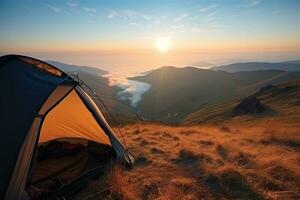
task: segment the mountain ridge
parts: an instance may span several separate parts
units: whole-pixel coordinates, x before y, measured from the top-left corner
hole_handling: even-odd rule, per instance
[[[183,118],[194,110],[198,110],[202,108],[224,103],[233,99],[245,97],[260,88],[270,84],[275,84],[287,81],[300,79],[300,72],[290,72],[279,70],[250,71],[230,73],[223,71],[217,71],[209,69],[201,69],[188,66],[189,67],[180,68],[169,66],[158,68],[143,76],[132,77],[131,79],[144,82],[150,83],[152,88],[143,94],[143,99],[138,103],[137,107],[144,117],[150,121],[155,119],[159,121],[170,123],[179,123]]]
[[[300,71],[300,60],[293,60],[293,61],[273,62],[241,62],[224,65],[216,66],[209,69],[216,70],[220,70],[230,72],[252,71],[270,70],[274,70],[293,71]]]
[[[89,73],[95,75],[101,76],[107,74],[108,72],[100,68],[96,67],[85,66],[79,65],[69,64],[57,61],[51,60],[47,60],[46,62],[61,69],[62,71],[69,72],[84,72]]]

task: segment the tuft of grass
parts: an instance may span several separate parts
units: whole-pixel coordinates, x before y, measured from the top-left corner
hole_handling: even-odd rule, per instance
[[[201,144],[199,145],[210,146],[214,144],[214,142],[206,140],[201,140],[197,143]]]
[[[228,152],[225,148],[224,146],[223,148],[223,146],[219,144],[216,148],[217,153],[225,160],[227,159]]]
[[[147,183],[143,185],[142,195],[142,199],[148,200],[157,199],[160,195],[160,193],[158,185],[154,183]]]
[[[227,194],[229,196],[235,198],[249,200],[253,199],[254,200],[263,199],[259,194],[255,192],[251,186],[250,186],[245,177],[242,176],[239,172],[234,169],[230,168],[224,168],[226,169],[220,171],[218,175],[218,179],[223,192]]]
[[[198,160],[199,162],[200,157],[199,155],[192,151],[188,149],[181,149],[178,154],[178,156],[175,161],[180,163],[184,163],[188,164],[191,163],[189,164],[196,163]]]
[[[121,167],[117,166],[111,170],[111,171],[107,178],[107,186],[108,190],[107,191],[104,195],[100,197],[100,199],[111,200],[121,200],[119,199],[126,200],[132,200],[137,199],[134,190],[129,183],[128,178],[124,173]]]
[[[229,133],[231,132],[230,128],[225,126],[222,126],[220,129],[222,132]]]
[[[250,159],[249,156],[244,153],[239,152],[237,153],[233,156],[232,161],[238,165],[238,166],[245,167],[250,167],[254,164],[253,163]]]

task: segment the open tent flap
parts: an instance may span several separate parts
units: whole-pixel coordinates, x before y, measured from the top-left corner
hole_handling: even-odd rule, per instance
[[[30,181],[31,184],[26,188],[32,198],[40,198],[44,191],[51,191],[51,188],[60,188],[64,185],[68,184],[75,180],[79,179],[85,173],[98,167],[104,166],[109,163],[106,161],[116,157],[115,151],[112,147],[109,139],[102,128],[98,124],[93,115],[87,108],[75,89],[73,89],[59,103],[48,112],[43,122],[40,133],[38,149],[33,166]],[[50,105],[53,99],[50,97],[48,100]],[[64,87],[60,90],[55,91],[59,93],[64,90]],[[56,98],[54,92],[52,98]],[[48,106],[46,101],[44,106]],[[37,187],[39,192],[35,192]]]
[[[88,110],[75,90],[72,90],[65,98],[48,113],[43,123],[40,134],[39,143],[42,143],[61,138],[82,138],[104,144],[110,145],[110,142],[107,136],[102,129],[98,124],[94,118],[91,112]]]

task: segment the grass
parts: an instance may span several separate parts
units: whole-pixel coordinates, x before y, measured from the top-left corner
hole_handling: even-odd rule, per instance
[[[208,124],[189,126],[170,126],[151,123],[128,125],[121,128],[126,137],[129,151],[133,153],[136,159],[136,164],[132,170],[123,170],[117,167],[100,179],[92,181],[89,187],[76,197],[82,199],[87,196],[108,188],[106,192],[96,195],[94,199],[108,199],[112,200],[123,199],[171,200],[210,199],[300,199],[300,151],[299,147],[300,129],[298,124],[287,123],[271,120],[252,123],[249,121],[241,123],[229,122],[222,124]]]

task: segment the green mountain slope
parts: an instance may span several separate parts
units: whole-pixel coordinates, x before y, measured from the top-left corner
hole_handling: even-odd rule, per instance
[[[288,120],[299,121],[300,124],[300,80],[296,80],[274,85],[269,85],[262,88],[252,95],[260,100],[263,105],[268,109],[261,114],[259,114],[235,117],[232,113],[233,108],[241,101],[241,99],[237,99],[224,103],[214,106],[204,108],[190,114],[184,119],[184,123],[191,124],[206,122],[215,122],[227,120],[232,120],[236,118],[239,120],[242,118],[247,118],[247,120],[264,117],[272,118],[276,117],[276,118],[280,117],[284,121]]]
[[[182,68],[168,67],[162,67],[144,76],[135,77],[132,79],[152,84],[150,90],[145,93],[142,100],[138,104],[138,108],[140,112],[146,119],[171,123],[179,122],[189,114],[201,109],[207,109],[212,106],[227,102],[234,99],[238,99],[249,95],[265,85],[279,83],[284,81],[300,79],[300,72],[289,72],[274,70],[262,71],[246,72],[230,73],[222,71],[216,71],[204,69],[200,69],[191,67]]]
[[[155,70],[145,76],[135,77],[134,80],[146,82],[151,84],[150,90],[143,95],[143,99],[138,104],[138,108],[142,114],[142,115],[151,120],[159,119],[163,121],[174,122],[193,111],[198,109],[202,106],[206,106],[212,104],[222,101],[226,101],[236,95],[237,86],[231,74],[224,72],[217,72],[210,70],[205,70],[189,67],[184,68],[164,67],[157,70]]]

